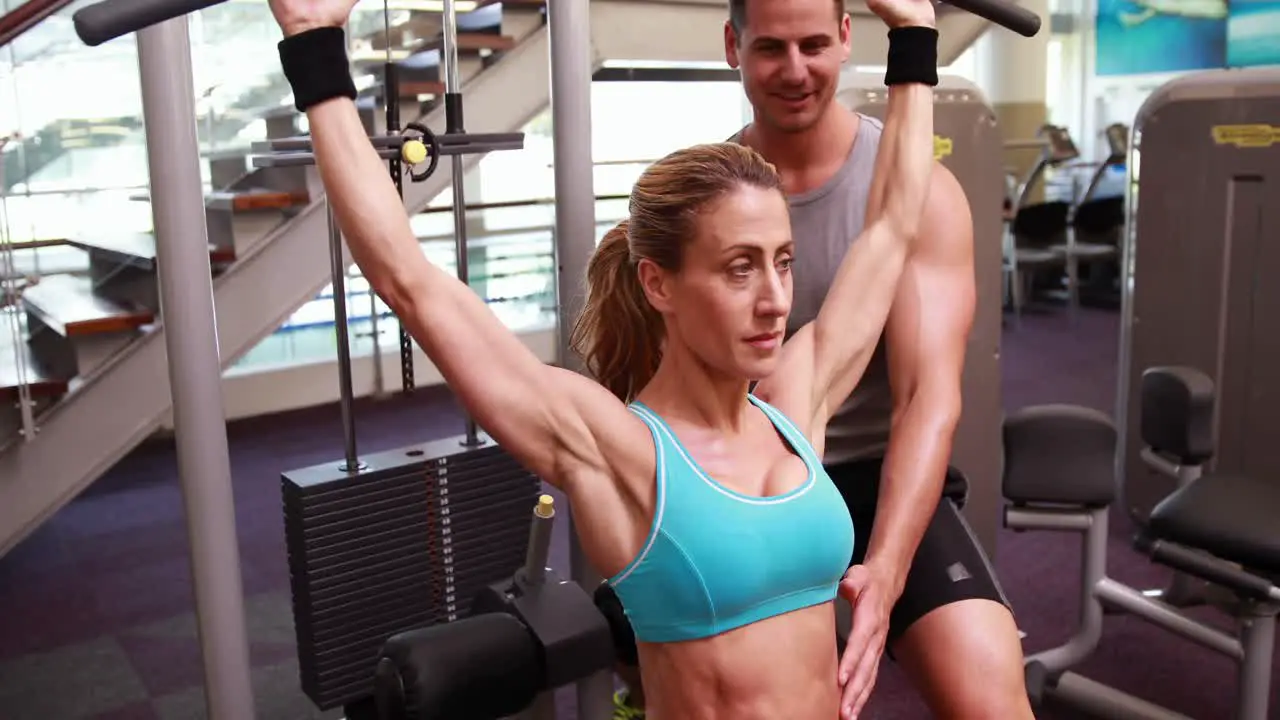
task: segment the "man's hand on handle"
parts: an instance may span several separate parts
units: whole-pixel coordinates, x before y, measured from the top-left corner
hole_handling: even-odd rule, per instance
[[[269,5],[276,20],[286,38],[313,29],[323,27],[341,27],[345,25],[357,0],[269,0]]]
[[[910,27],[936,27],[936,18],[933,0],[867,0],[867,7],[883,20],[889,28]]]

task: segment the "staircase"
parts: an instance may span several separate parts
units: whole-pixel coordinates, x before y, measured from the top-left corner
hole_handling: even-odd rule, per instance
[[[46,276],[23,293],[20,307],[28,328],[28,342],[20,349],[27,361],[39,432],[29,438],[13,438],[0,449],[0,552],[4,554],[159,427],[170,407],[163,319],[159,314],[155,281],[155,243],[152,235],[113,235],[105,231],[68,240],[89,255],[88,273]],[[327,223],[321,187],[314,169],[250,168],[246,167],[227,189],[207,196],[206,211],[222,366],[224,370],[268,335],[330,281]],[[481,39],[460,35],[460,67],[469,132],[508,132],[520,129],[549,103],[548,45],[540,3],[520,2],[503,7],[501,32]],[[422,62],[402,79],[415,107],[403,119],[419,118],[418,104],[432,108],[420,121],[443,131],[443,108],[432,101],[444,90],[430,62]],[[446,164],[424,183],[405,183],[407,211],[417,213],[452,181]],[[361,103],[368,128],[379,126],[381,113],[371,99]],[[217,157],[220,175],[233,175],[234,156]],[[3,398],[16,397],[14,378],[0,377]],[[272,134],[296,134],[295,119],[280,121]],[[0,430],[20,424],[12,412],[0,422]],[[480,156],[466,156],[465,168],[473,167]]]

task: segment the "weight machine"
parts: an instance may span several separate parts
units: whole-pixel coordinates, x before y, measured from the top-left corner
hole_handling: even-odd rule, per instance
[[[345,456],[341,461],[288,472],[282,479],[303,687],[321,708],[343,705],[353,715],[372,712],[372,691],[381,645],[394,633],[464,616],[477,589],[511,575],[526,557],[518,537],[531,531],[528,508],[536,503],[541,485],[468,419],[462,438],[361,457],[356,448],[344,293],[345,259],[339,231],[329,213],[329,235]],[[205,247],[204,199],[197,154],[172,151],[196,146],[190,45],[185,15],[224,0],[107,0],[79,9],[72,18],[80,39],[91,47],[136,31],[152,181],[162,308],[166,321],[181,480],[187,501],[208,712],[211,718],[252,719],[254,712],[226,438],[210,267]],[[589,136],[590,37],[587,0],[568,0],[548,9],[552,30],[552,80],[556,117],[557,233],[561,267],[577,281],[594,245],[594,213]],[[437,134],[418,122],[399,126],[397,67],[389,61],[383,69],[388,131],[369,138],[403,195],[403,175],[420,182],[436,170],[441,156],[451,156],[458,276],[467,282],[462,155],[523,147],[522,133],[467,134],[457,72],[456,10],[447,0],[444,15],[445,132]],[[306,136],[254,144],[255,167],[311,165],[315,159]],[[600,673],[593,684],[584,682],[582,707],[609,708],[611,692],[608,675]],[[407,523],[369,516],[380,498],[399,493],[398,509],[420,513]],[[400,332],[404,391],[413,390],[412,342]],[[500,525],[501,548],[477,546],[477,537]],[[483,481],[485,502],[478,502],[475,483]],[[330,522],[325,513],[342,515],[347,524]],[[419,569],[417,595],[411,589],[414,568]],[[387,527],[417,527],[397,535]]]
[[[542,692],[534,710],[539,718],[555,717],[547,689],[577,681],[579,716],[602,719],[611,713],[611,637],[603,613],[592,613],[584,592],[599,584],[571,534],[573,583],[561,582],[545,566],[544,534],[551,508],[538,497],[539,483],[468,419],[464,437],[361,457],[356,449],[344,301],[345,254],[330,212],[329,236],[339,350],[339,377],[345,452],[343,460],[284,473],[282,484],[295,604],[303,687],[321,708],[345,706],[349,716],[390,717],[398,710],[395,689],[410,681],[404,658],[435,659],[422,679],[437,681],[450,663],[525,657],[524,674],[485,675],[484,666],[417,695],[419,712],[431,718],[456,707],[449,700],[466,699],[468,715],[483,711],[485,680],[522,680],[526,691],[505,696],[526,701]],[[208,714],[213,720],[255,718],[227,445],[202,183],[196,152],[174,151],[197,146],[190,45],[185,15],[226,0],[106,0],[77,10],[72,18],[79,38],[91,47],[137,32],[163,315],[165,319],[180,476],[186,502]],[[566,349],[595,232],[590,143],[590,17],[588,0],[548,2],[555,151],[557,265],[562,363],[573,364]],[[451,156],[459,278],[467,280],[461,155],[522,147],[520,134],[466,134],[456,73],[456,19],[453,0],[445,0],[446,131],[438,134],[412,122],[400,130],[395,66],[386,63],[387,134],[369,137],[401,192],[405,166],[427,165],[409,173],[411,181],[426,179],[443,155]],[[1030,37],[1040,31],[1041,18],[1003,0],[952,0],[951,4]],[[256,167],[314,163],[306,137],[257,144]],[[408,357],[404,388],[412,391],[411,342],[401,333],[402,358]],[[499,525],[507,532],[494,547],[474,541]],[[408,587],[412,576],[422,583],[419,594]],[[517,541],[532,532],[528,553]]]
[[[1107,157],[1094,169],[1083,192],[1070,208],[1068,223],[1069,241],[1053,248],[1065,254],[1075,274],[1072,281],[1077,303],[1116,308],[1119,304],[1119,260],[1125,215],[1123,194],[1095,197],[1104,178],[1112,169],[1125,166],[1128,154],[1128,128],[1119,122],[1107,127],[1105,133],[1108,149]],[[1082,262],[1087,268],[1087,277],[1081,282],[1079,267]]]

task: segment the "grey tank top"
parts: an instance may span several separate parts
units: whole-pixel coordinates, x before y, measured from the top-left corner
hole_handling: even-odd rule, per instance
[[[793,302],[788,324],[789,335],[815,319],[834,279],[837,270],[849,247],[863,229],[877,151],[883,128],[881,120],[860,114],[860,122],[856,140],[846,161],[832,178],[815,189],[788,197],[792,232],[797,249],[792,265],[793,285]],[[833,463],[883,455],[887,446],[892,414],[892,400],[882,339],[860,383],[829,421],[827,432],[824,462]],[[740,142],[740,132],[729,141]]]

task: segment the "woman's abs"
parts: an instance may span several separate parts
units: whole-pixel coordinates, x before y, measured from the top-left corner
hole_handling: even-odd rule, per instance
[[[833,604],[825,603],[760,621],[708,639],[662,644],[640,644],[639,653],[647,720],[833,720],[838,717],[840,690],[837,680],[838,665]]]

